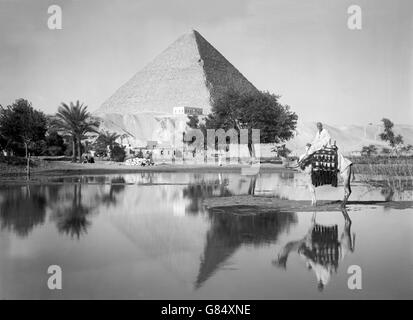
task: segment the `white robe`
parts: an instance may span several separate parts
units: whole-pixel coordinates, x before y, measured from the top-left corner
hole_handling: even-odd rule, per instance
[[[331,142],[331,137],[327,129],[323,128],[321,132],[317,131],[316,135],[312,143],[310,148],[308,148],[305,154],[301,156],[299,161],[300,161],[305,157],[317,151],[322,149],[325,146],[330,146]],[[337,168],[339,172],[343,172],[348,166],[352,164],[352,162],[348,159],[343,156],[340,152],[337,152],[338,158],[338,164]]]
[[[310,154],[321,149],[325,146],[331,145],[330,144],[331,138],[329,132],[328,133],[327,129],[323,128],[321,131],[321,132],[317,130],[317,132],[315,137],[308,152]]]

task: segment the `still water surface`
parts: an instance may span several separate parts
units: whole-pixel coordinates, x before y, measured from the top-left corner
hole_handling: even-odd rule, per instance
[[[135,174],[55,178],[38,185],[9,185],[0,187],[0,299],[88,299],[92,298],[159,299],[277,299],[299,298],[326,299],[413,298],[413,208],[395,209],[383,206],[359,204],[349,206],[345,212],[262,212],[234,207],[211,210],[204,207],[201,202],[205,197],[247,194],[254,188],[257,195],[266,195],[293,200],[309,200],[309,194],[301,174],[269,173],[260,175],[256,180],[233,173],[222,174],[214,173],[197,174],[189,173],[141,173]],[[411,191],[391,192],[355,184],[351,200],[359,201],[384,200],[412,200]],[[63,289],[51,291],[47,286],[47,267],[58,264],[63,270]],[[348,268],[353,265],[360,266],[362,273],[362,290],[348,289]],[[336,200],[342,197],[342,188],[319,187],[317,191],[319,200]]]

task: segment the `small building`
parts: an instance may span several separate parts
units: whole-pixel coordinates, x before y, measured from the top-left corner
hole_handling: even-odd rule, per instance
[[[174,107],[173,110],[173,114],[176,115],[201,115],[203,114],[203,110],[202,108],[192,107]]]
[[[153,149],[157,147],[158,143],[157,141],[147,141],[146,149]]]
[[[351,156],[356,157],[360,157],[362,156],[362,152],[360,151],[352,151],[348,154]]]

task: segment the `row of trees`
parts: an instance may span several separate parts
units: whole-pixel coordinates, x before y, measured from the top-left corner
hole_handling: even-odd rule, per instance
[[[372,144],[363,147],[361,151],[362,155],[370,157],[370,156],[379,154],[380,153],[384,155],[394,155],[398,156],[404,153],[410,153],[413,149],[413,145],[409,144],[404,143],[403,135],[397,134],[393,131],[394,123],[390,119],[384,118],[382,119],[383,125],[383,132],[379,134],[380,139],[385,142],[388,143],[389,147],[381,148],[381,153],[376,145]]]
[[[241,94],[235,91],[229,91],[215,102],[210,114],[201,122],[197,116],[189,116],[187,124],[190,128],[202,130],[204,138],[204,147],[207,147],[207,129],[223,129],[227,131],[234,128],[238,133],[238,140],[240,129],[260,129],[260,143],[282,143],[292,138],[297,124],[297,115],[291,111],[289,105],[282,105],[279,101],[279,96],[266,92],[257,92],[254,94]],[[382,154],[391,155],[391,154],[398,155],[413,151],[413,146],[410,144],[405,144],[402,135],[397,134],[393,131],[394,125],[390,119],[382,119],[384,131],[379,135],[382,141],[388,142],[389,147],[381,150]],[[363,155],[370,156],[379,153],[378,147],[374,145],[364,146],[361,152]],[[282,151],[287,156],[289,151],[284,145],[277,148],[279,155]],[[253,155],[251,133],[250,132],[249,137],[248,145],[251,155]],[[189,146],[194,140],[188,142]],[[218,142],[216,138],[215,144]]]
[[[10,154],[27,157],[29,153],[37,155],[71,155],[73,161],[80,160],[82,153],[85,148],[82,143],[91,133],[99,134],[93,146],[98,156],[108,156],[117,161],[123,161],[125,157],[125,151],[116,141],[127,137],[106,131],[99,131],[100,122],[89,113],[87,107],[79,102],[66,104],[62,102],[55,115],[49,116],[33,108],[31,103],[24,99],[19,99],[7,107],[0,106],[0,149]],[[229,91],[215,102],[211,113],[201,122],[197,116],[190,116],[187,123],[190,128],[201,130],[205,137],[204,146],[207,146],[207,129],[237,130],[239,136],[241,129],[260,129],[260,143],[277,143],[284,142],[293,137],[298,118],[288,105],[282,105],[279,101],[279,96],[266,92],[257,92],[253,94],[241,94],[235,91]],[[384,130],[380,135],[381,139],[389,144],[389,148],[382,148],[382,154],[398,154],[413,151],[413,146],[409,144],[405,145],[403,137],[393,131],[394,124],[388,119],[382,119]],[[380,153],[376,145],[369,145],[362,148],[362,154],[368,156]],[[253,144],[249,133],[248,148],[253,156]]]
[[[114,133],[106,131],[99,132],[99,121],[92,116],[88,111],[87,107],[79,102],[66,104],[62,103],[55,115],[49,116],[40,111],[34,109],[31,103],[24,99],[18,99],[12,104],[6,107],[0,106],[0,149],[5,151],[9,154],[28,157],[29,154],[53,156],[67,154],[71,154],[73,161],[81,160],[82,151],[86,148],[82,145],[82,141],[86,139],[88,134],[94,133],[99,135],[93,146],[100,154],[105,156],[113,151],[115,155],[122,158],[122,152],[124,157],[124,150],[116,141],[120,136]]]

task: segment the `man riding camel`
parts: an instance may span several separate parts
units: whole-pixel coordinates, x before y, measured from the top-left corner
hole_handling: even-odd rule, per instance
[[[308,154],[311,154],[327,146],[331,146],[331,138],[329,133],[323,126],[321,122],[317,122],[317,129],[318,129],[315,137],[313,141],[309,146]]]
[[[310,177],[308,186],[312,196],[311,204],[315,206],[317,202],[315,188],[322,185],[330,184],[334,187],[337,187],[338,183],[338,176],[340,175],[343,181],[344,191],[344,196],[342,206],[345,206],[351,193],[350,178],[353,173],[352,168],[352,162],[348,159],[345,158],[335,145],[331,145],[331,138],[327,130],[323,128],[322,123],[318,122],[317,125],[318,130],[312,144],[308,143],[306,147],[306,153],[299,158],[297,165],[300,169]]]
[[[306,153],[300,157],[299,162],[312,155],[317,151],[322,149],[326,147],[331,147],[331,137],[327,129],[323,128],[323,124],[321,122],[317,122],[317,131],[314,140],[306,145]],[[352,162],[344,157],[340,152],[337,152],[338,159],[337,168],[340,172],[345,170],[348,166],[352,164]]]

